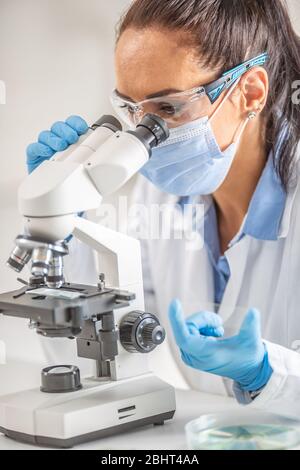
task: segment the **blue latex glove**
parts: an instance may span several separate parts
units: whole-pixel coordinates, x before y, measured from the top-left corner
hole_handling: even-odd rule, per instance
[[[180,349],[182,358],[186,365],[202,371],[229,378],[238,383],[244,391],[258,391],[268,383],[273,371],[269,363],[267,350],[261,338],[260,319],[260,313],[254,309],[250,310],[247,314],[238,335],[230,338],[220,338],[224,334],[221,317],[213,313],[205,312],[196,314],[185,320],[181,304],[177,299],[170,304],[169,317],[177,344]]]
[[[39,134],[38,142],[31,144],[27,147],[27,165],[29,173],[35,170],[43,161],[48,160],[57,152],[64,151],[71,145],[76,143],[81,135],[85,134],[88,130],[88,125],[80,116],[71,116],[64,122],[57,122],[51,127],[51,131],[44,131]]]

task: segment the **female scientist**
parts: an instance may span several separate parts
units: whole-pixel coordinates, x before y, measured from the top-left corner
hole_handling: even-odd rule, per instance
[[[191,387],[214,393],[223,393],[233,388],[238,401],[257,407],[300,415],[300,311],[300,197],[299,174],[300,105],[297,84],[300,79],[300,41],[293,29],[283,0],[135,0],[121,21],[116,46],[116,68],[117,86],[111,99],[121,119],[135,126],[147,111],[160,115],[169,125],[171,133],[167,142],[153,152],[153,156],[141,171],[144,177],[139,184],[139,201],[148,204],[173,204],[176,211],[190,201],[204,204],[204,248],[195,251],[188,249],[186,240],[147,240],[144,247],[147,264],[146,294],[148,302],[155,301],[157,310],[162,318],[168,312],[175,340],[171,347],[183,375]],[[86,132],[87,126],[81,118],[72,116],[65,123],[57,122],[51,130],[40,133],[38,142],[27,147],[28,165],[30,172],[44,160],[78,140],[78,136]]]

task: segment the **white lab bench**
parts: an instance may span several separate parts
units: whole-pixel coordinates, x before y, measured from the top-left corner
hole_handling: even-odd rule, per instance
[[[210,395],[192,391],[178,391],[176,392],[177,398],[177,411],[172,421],[168,421],[162,426],[153,426],[141,427],[136,430],[111,437],[98,440],[77,446],[73,449],[80,450],[179,450],[183,450],[187,449],[184,428],[187,423],[202,414],[223,410],[236,409],[238,406],[233,398]],[[42,449],[42,448],[16,442],[0,434],[0,450],[27,450]]]

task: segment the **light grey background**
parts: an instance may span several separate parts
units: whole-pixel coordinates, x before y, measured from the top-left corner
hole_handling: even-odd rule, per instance
[[[299,0],[287,0],[292,20],[298,33],[300,33],[300,4]]]

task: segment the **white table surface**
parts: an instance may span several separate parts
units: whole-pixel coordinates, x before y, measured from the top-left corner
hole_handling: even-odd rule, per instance
[[[177,391],[177,410],[173,420],[166,422],[164,426],[146,426],[133,431],[91,442],[77,446],[73,449],[82,450],[139,450],[183,450],[187,449],[184,428],[187,423],[203,414],[222,410],[235,409],[238,407],[235,400],[227,397],[215,396],[192,391]],[[42,449],[42,448],[16,442],[0,434],[0,450],[27,450]]]

